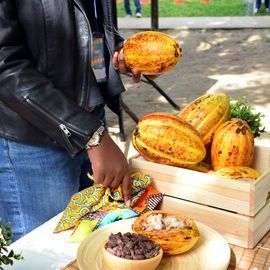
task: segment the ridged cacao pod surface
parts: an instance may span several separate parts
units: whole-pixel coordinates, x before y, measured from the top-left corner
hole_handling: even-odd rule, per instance
[[[175,115],[166,113],[151,113],[142,117],[132,135],[132,141],[135,148],[140,154],[148,160],[158,163],[181,167],[189,168],[194,166],[198,163],[203,160],[206,154],[206,150],[201,138],[197,131],[189,124]]]
[[[228,95],[221,93],[211,94],[202,96],[187,105],[180,111],[179,116],[180,117],[185,120],[193,126],[200,134],[202,138],[205,145],[210,144],[213,138],[214,133],[221,124],[229,119],[230,109],[230,99]]]
[[[212,172],[209,174],[216,175],[233,179],[256,179],[261,175],[259,172],[254,169],[249,167],[239,166],[236,166],[232,167],[228,167],[220,169],[214,172]]]
[[[132,226],[132,230],[136,233],[144,235],[159,244],[162,248],[165,255],[175,255],[183,253],[191,249],[195,245],[199,238],[199,231],[194,221],[187,217],[178,213],[170,212],[162,210],[155,210],[143,214],[136,219]],[[171,228],[166,228],[166,219],[170,218]],[[163,218],[163,222],[159,228],[159,218]],[[151,223],[155,223],[152,227]],[[147,225],[149,228],[148,230]]]
[[[212,165],[215,171],[225,167],[239,166],[243,166],[250,167],[253,160],[254,154],[254,137],[249,126],[246,121],[236,118],[232,118],[232,119],[222,124],[217,130],[214,135],[211,148],[211,157]]]
[[[160,74],[168,71],[174,67],[179,61],[181,57],[181,50],[179,45],[174,38],[170,36],[160,32],[154,31],[145,31],[136,34],[129,38],[125,43],[123,49],[125,60],[126,66],[130,69],[135,69],[139,71],[143,74],[148,75]]]

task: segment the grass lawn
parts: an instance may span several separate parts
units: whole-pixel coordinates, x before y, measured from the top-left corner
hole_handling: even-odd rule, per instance
[[[204,16],[244,16],[246,8],[245,5],[244,0],[212,0],[207,3],[203,3],[199,0],[158,0],[159,10],[159,17],[166,17]],[[123,0],[119,0],[117,6],[118,17],[123,17],[126,15],[124,9],[124,5]],[[144,17],[151,17],[151,7],[149,3],[147,4],[142,4],[142,13]],[[133,0],[130,0],[132,10],[135,15],[135,9]],[[140,1],[143,3],[148,1]]]

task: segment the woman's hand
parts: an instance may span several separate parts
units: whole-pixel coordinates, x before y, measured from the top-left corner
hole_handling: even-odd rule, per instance
[[[100,144],[91,148],[87,150],[87,153],[92,165],[93,174],[95,183],[101,184],[105,187],[110,187],[114,189],[121,185],[125,202],[128,207],[130,206],[131,192],[131,180],[129,171],[129,167],[126,159],[124,155],[117,145],[116,145],[107,132],[102,135]]]
[[[119,71],[120,73],[125,74],[129,72],[131,72],[132,76],[134,82],[140,82],[141,77],[141,73],[138,70],[134,69],[130,70],[127,68],[125,63],[123,49],[119,50],[121,51],[116,51],[113,56],[112,61],[115,69]]]
[[[116,51],[113,56],[112,61],[115,69],[119,71],[120,73],[125,74],[129,72],[131,72],[132,76],[134,82],[140,82],[142,74],[137,70],[135,69],[130,70],[127,68],[125,63],[123,49],[119,50],[121,51]],[[155,75],[147,75],[147,77],[153,80],[159,76],[159,74]]]

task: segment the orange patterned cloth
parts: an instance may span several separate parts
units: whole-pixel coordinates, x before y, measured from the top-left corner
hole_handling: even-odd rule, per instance
[[[110,188],[104,188],[101,184],[96,184],[73,195],[61,218],[54,231],[55,233],[74,228],[77,230],[83,221],[84,226],[88,226],[88,231],[92,231],[111,222],[121,219],[129,218],[140,215],[142,213],[153,210],[159,203],[162,199],[162,194],[157,190],[151,186],[151,177],[148,175],[144,175],[140,173],[135,173],[131,176],[132,180],[132,188],[131,209],[125,206],[121,187],[119,186],[115,191]],[[80,230],[84,231],[87,229],[81,227]]]

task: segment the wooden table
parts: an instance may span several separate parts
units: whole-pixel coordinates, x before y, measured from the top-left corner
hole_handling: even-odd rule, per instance
[[[247,249],[233,245],[230,245],[231,249],[231,259],[230,264],[227,270],[249,270],[247,269],[254,270],[270,270],[270,231],[258,244],[254,249]],[[75,259],[61,270],[79,270]]]

